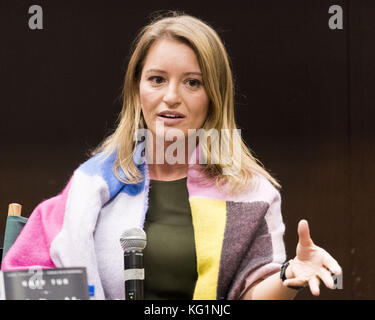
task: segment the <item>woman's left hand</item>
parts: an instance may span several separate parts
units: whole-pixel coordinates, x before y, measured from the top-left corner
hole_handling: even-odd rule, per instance
[[[301,220],[298,225],[298,229],[299,241],[297,247],[297,255],[290,263],[286,271],[286,276],[287,280],[284,281],[284,285],[289,286],[309,286],[311,293],[317,297],[320,293],[320,279],[329,288],[334,289],[334,281],[332,275],[337,275],[341,274],[342,270],[340,266],[334,258],[325,250],[315,245],[310,236],[309,227],[306,220]]]

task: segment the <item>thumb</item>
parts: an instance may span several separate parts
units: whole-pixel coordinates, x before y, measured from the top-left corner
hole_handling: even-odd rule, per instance
[[[299,225],[298,223],[298,228],[299,244],[302,246],[309,246],[313,245],[313,242],[310,236],[309,226],[307,220],[300,220]]]

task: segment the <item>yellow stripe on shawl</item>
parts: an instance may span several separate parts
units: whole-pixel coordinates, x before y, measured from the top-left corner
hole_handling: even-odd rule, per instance
[[[215,300],[217,297],[217,288],[221,254],[226,222],[226,201],[214,199],[191,197],[189,200],[190,202],[196,249],[198,277],[193,296],[193,300]]]

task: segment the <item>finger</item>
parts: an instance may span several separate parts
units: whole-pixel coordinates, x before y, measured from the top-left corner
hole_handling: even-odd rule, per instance
[[[333,274],[338,275],[342,273],[342,270],[340,266],[336,260],[330,255],[327,253],[323,261],[323,265],[330,270]]]
[[[321,268],[318,274],[319,278],[322,280],[326,287],[333,289],[334,285],[334,281],[330,272],[330,271],[324,268]]]
[[[320,281],[318,277],[314,276],[309,280],[309,285],[311,293],[315,296],[318,296],[320,293],[320,288],[319,290],[320,282]]]
[[[286,280],[282,283],[286,286],[296,286],[303,287],[307,285],[308,281],[308,279],[307,278],[303,278],[299,277],[301,278],[297,278],[289,279]]]
[[[303,246],[309,246],[313,245],[313,242],[310,236],[309,226],[307,221],[305,220],[301,220],[298,225],[298,229],[299,243]]]

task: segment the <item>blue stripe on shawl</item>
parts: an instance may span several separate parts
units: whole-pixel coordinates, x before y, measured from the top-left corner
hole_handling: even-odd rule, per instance
[[[117,152],[113,152],[110,156],[106,157],[103,153],[100,153],[91,158],[81,165],[78,170],[79,170],[90,176],[101,176],[107,184],[111,200],[115,196],[120,192],[123,192],[129,195],[134,196],[140,193],[144,190],[145,184],[145,178],[140,183],[136,184],[127,184],[122,182],[118,180],[113,171],[113,165],[116,159]],[[144,176],[145,168],[145,164],[142,160],[143,155],[142,150],[143,152],[142,144],[139,144],[136,149],[136,152],[133,158],[138,168]],[[121,178],[126,180],[126,176],[121,168],[119,168],[119,175]]]

